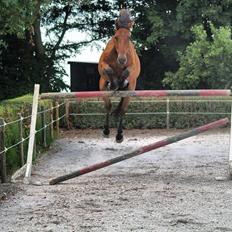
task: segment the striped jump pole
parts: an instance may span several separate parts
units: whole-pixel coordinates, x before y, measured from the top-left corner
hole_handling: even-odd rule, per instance
[[[230,96],[231,94],[231,90],[219,89],[203,89],[199,90],[148,90],[126,91],[93,91],[81,92],[59,93],[42,93],[40,96],[41,99],[47,99],[78,98],[84,98],[107,97],[127,97],[125,96],[134,97],[157,97],[178,96]]]
[[[198,134],[202,133],[211,129],[217,128],[225,125],[229,122],[228,118],[224,118],[202,126],[183,133],[179,135],[176,135],[160,141],[151,144],[146,146],[144,146],[134,151],[115,158],[107,160],[103,162],[97,163],[93,165],[84,168],[66,175],[61,176],[51,180],[49,183],[50,185],[54,185],[72,178],[77,177],[90,172],[109,166],[122,161],[139,155],[159,148],[176,142]]]

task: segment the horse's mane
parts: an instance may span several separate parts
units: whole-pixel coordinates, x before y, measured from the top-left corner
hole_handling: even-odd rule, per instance
[[[116,29],[123,28],[130,29],[132,27],[133,21],[131,18],[129,11],[126,9],[121,9],[118,19],[116,21]]]

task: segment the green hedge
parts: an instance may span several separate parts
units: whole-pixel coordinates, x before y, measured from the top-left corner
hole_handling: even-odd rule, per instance
[[[0,102],[0,117],[4,119],[5,122],[11,122],[18,119],[18,113],[21,113],[23,117],[29,116],[31,114],[32,104],[32,95],[27,95],[22,97],[21,97]],[[10,149],[6,152],[7,174],[10,175],[14,171],[20,167],[19,146]],[[5,126],[5,147],[9,147],[14,144],[20,141],[19,128],[18,122]],[[42,138],[42,132],[38,132],[36,136],[36,150],[37,156],[42,153],[45,149],[43,146],[41,136]],[[30,118],[28,118],[23,120],[23,137],[25,138],[29,136],[30,124]],[[51,101],[40,101],[39,106],[46,108],[50,107]],[[37,130],[41,128],[41,114],[38,114],[36,128]],[[24,161],[26,161],[27,150],[28,144],[28,139],[24,143]],[[47,137],[47,141],[48,147],[52,141],[49,129],[46,132]],[[50,118],[48,113],[46,113],[46,123],[49,123]]]
[[[179,129],[195,127],[224,117],[230,117],[232,97],[215,97],[211,98],[201,97],[180,97],[178,98],[170,98],[169,109],[170,107],[169,127]],[[140,129],[147,128],[167,128],[166,103],[166,99],[154,99],[141,98],[139,99],[133,98],[130,103],[128,110],[128,113],[148,113],[145,115],[125,115],[124,127],[130,129],[136,128]],[[96,99],[92,99],[87,101],[71,102],[70,107],[70,113],[75,113],[79,114],[84,113],[104,113],[104,103],[100,100]],[[74,128],[102,128],[105,116],[103,115],[98,115],[82,116],[70,116],[70,120]],[[115,127],[116,125],[115,119],[111,117],[111,127]],[[201,112],[205,113],[210,112],[216,114],[192,114],[194,113]],[[171,113],[173,112],[181,113],[182,112],[189,112],[189,114],[183,114],[185,115]],[[162,112],[165,114],[150,115],[151,112],[155,113]],[[113,101],[113,107],[116,107],[117,102]],[[210,100],[218,100],[221,102],[210,102]],[[182,102],[172,102],[176,99],[178,101],[183,100]],[[162,100],[159,102],[154,102],[154,100]],[[226,113],[224,114],[217,114],[215,113]],[[199,101],[194,103],[193,100]]]

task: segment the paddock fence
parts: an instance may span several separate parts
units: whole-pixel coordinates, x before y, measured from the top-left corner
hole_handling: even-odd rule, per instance
[[[231,116],[232,108],[232,99],[230,90],[194,90],[160,91],[138,91],[132,92],[128,91],[120,92],[93,92],[63,93],[47,93],[39,95],[39,88],[37,84],[37,97],[34,96],[32,107],[32,111],[30,115],[23,115],[19,113],[14,121],[8,122],[0,118],[0,157],[1,183],[7,182],[7,167],[6,156],[10,150],[14,149],[17,154],[21,169],[26,173],[25,178],[30,178],[32,162],[37,155],[37,145],[41,143],[43,148],[47,148],[49,144],[49,137],[54,140],[54,133],[59,136],[59,128],[64,127],[68,129],[73,128],[101,128],[104,120],[104,103],[101,96],[107,96],[112,97],[113,107],[119,102],[118,97],[125,96],[129,96],[133,97],[130,103],[128,112],[125,118],[125,128],[161,128],[165,129],[178,128],[183,129],[195,127],[221,118]],[[19,136],[12,145],[5,142],[5,135],[7,128],[12,125],[18,126]],[[53,101],[48,109],[41,106],[35,106],[35,98],[38,104],[39,99],[49,99]],[[31,124],[36,124],[33,132]],[[25,130],[25,126],[28,126],[28,131]],[[36,110],[33,113],[33,105]],[[27,163],[25,163],[25,157],[27,157]],[[28,132],[30,127],[30,135]],[[27,156],[25,153],[27,148]]]

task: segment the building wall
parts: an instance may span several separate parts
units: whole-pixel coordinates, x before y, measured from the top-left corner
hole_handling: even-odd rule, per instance
[[[72,92],[79,91],[95,91],[99,90],[99,86],[98,85],[100,76],[98,72],[98,65],[97,63],[77,62],[68,62],[70,65],[71,90]]]

